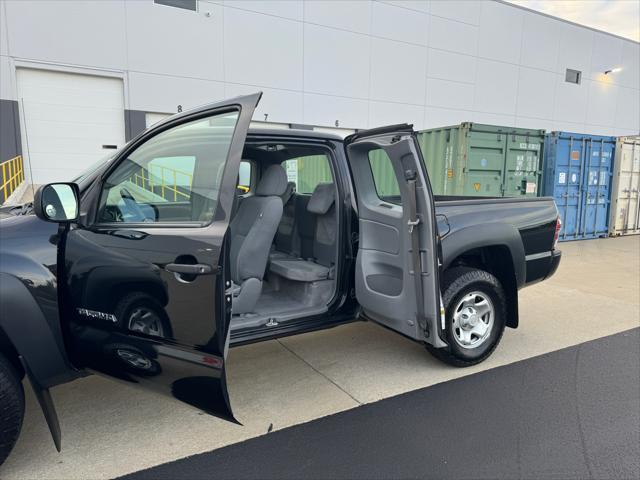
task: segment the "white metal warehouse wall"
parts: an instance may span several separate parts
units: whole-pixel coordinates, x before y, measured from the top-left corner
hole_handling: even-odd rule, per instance
[[[362,128],[403,121],[413,122],[419,129],[468,121],[616,135],[637,134],[640,128],[639,44],[496,1],[259,1],[199,0],[198,13],[155,4],[152,0],[64,1],[0,0],[0,98],[17,101],[16,68],[27,66],[69,68],[86,73],[109,72],[123,77],[125,109],[155,112],[175,112],[179,104],[183,108],[260,89],[266,93],[255,119],[292,123]],[[579,86],[564,82],[566,67],[583,71],[583,81]],[[603,71],[620,66],[623,71],[605,76]]]

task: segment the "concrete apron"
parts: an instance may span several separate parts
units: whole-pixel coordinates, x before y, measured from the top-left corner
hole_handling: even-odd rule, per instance
[[[231,349],[229,361],[229,389],[236,416],[245,426],[233,425],[203,414],[188,406],[95,376],[55,388],[52,393],[59,412],[63,436],[63,451],[59,455],[55,450],[44,421],[31,392],[27,386],[27,413],[19,442],[0,472],[2,479],[43,478],[109,478],[265,434],[271,426],[274,430],[305,422],[367,403],[640,326],[640,236],[562,243],[563,257],[558,273],[550,280],[520,291],[520,328],[508,329],[496,352],[483,364],[466,369],[457,369],[441,364],[430,356],[423,347],[374,324],[359,322],[328,330]]]

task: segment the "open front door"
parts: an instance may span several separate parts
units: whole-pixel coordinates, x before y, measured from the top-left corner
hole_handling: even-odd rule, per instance
[[[228,348],[231,297],[227,290],[230,285],[226,252],[227,233],[243,147],[251,118],[261,94],[254,94],[211,105],[173,117],[157,125],[127,146],[112,163],[111,167],[82,195],[80,225],[71,229],[62,240],[59,260],[64,312],[65,339],[72,362],[75,366],[167,394],[216,416],[233,420],[225,380],[225,359]]]
[[[396,125],[357,133],[345,139],[347,154],[356,190],[359,221],[359,245],[356,262],[356,296],[366,317],[410,337],[440,347],[445,345],[439,337],[440,321],[440,304],[435,213],[430,185],[413,128],[408,125]]]

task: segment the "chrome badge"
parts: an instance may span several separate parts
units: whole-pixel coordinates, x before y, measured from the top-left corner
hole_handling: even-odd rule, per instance
[[[109,321],[113,323],[117,323],[117,319],[115,315],[108,313],[90,310],[85,308],[77,308],[77,313],[80,315],[92,318]]]

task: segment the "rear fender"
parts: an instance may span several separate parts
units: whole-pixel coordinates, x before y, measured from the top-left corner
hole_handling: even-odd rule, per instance
[[[466,253],[475,249],[480,249],[488,247],[504,247],[508,250],[513,267],[514,282],[503,282],[508,301],[507,310],[507,327],[517,328],[519,321],[518,296],[518,289],[524,285],[526,280],[526,265],[524,248],[521,237],[517,229],[511,225],[500,223],[493,223],[467,227],[445,237],[442,242],[443,271],[447,269],[455,259]]]
[[[502,223],[489,223],[480,225],[475,225],[460,229],[446,236],[442,240],[443,270],[449,267],[452,261],[468,251],[484,247],[497,246],[505,246],[510,252],[518,288],[524,285],[526,278],[525,252],[521,237],[517,229],[510,225]]]

